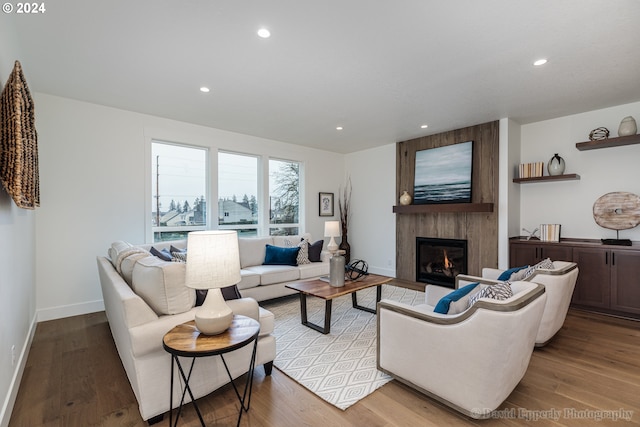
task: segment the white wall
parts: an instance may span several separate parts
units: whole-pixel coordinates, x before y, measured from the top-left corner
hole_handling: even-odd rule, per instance
[[[0,185],[0,257],[0,426],[7,426],[18,389],[22,373],[35,327],[35,282],[35,211],[19,209]],[[14,65],[15,57],[10,53],[11,37],[7,29],[0,26],[0,92],[4,86]],[[12,346],[15,358],[12,355]]]
[[[324,221],[332,218],[318,217],[318,191],[337,193],[344,174],[344,156],[338,154],[116,109],[43,94],[35,94],[36,120],[40,141],[41,208],[36,213],[37,308],[39,321],[101,310],[103,306],[96,265],[96,256],[105,254],[112,241],[119,240],[141,243],[145,242],[148,198],[145,188],[150,180],[147,163],[149,140],[153,138],[206,146],[215,151],[222,149],[300,161],[304,163],[305,177],[304,196],[307,208],[304,217],[305,228],[316,239],[322,238]],[[211,186],[216,188],[214,171]],[[217,200],[215,192],[209,200]]]
[[[566,167],[565,173],[578,173],[582,179],[575,181],[547,182],[521,184],[521,226],[531,230],[542,223],[562,223],[561,233],[562,237],[582,238],[616,238],[615,231],[602,228],[595,223],[592,212],[594,202],[601,196],[609,192],[622,191],[640,194],[640,144],[627,146],[583,151],[576,150],[575,143],[588,141],[590,130],[603,126],[610,130],[610,137],[616,137],[619,124],[623,118],[630,115],[640,122],[640,102],[553,119],[521,126],[521,162],[548,161],[556,152],[565,159]],[[640,240],[640,226],[633,229],[620,231],[620,238]]]
[[[392,207],[396,204],[399,196],[395,194],[396,176],[396,147],[395,143],[372,149],[346,155],[346,169],[351,178],[353,189],[351,203],[353,215],[350,222],[349,231],[349,242],[351,246],[351,259],[364,259],[368,264],[370,272],[395,277],[396,259],[395,215],[392,211]]]
[[[516,169],[514,165],[520,164],[521,138],[521,125],[511,119],[505,118],[500,120],[499,139],[499,184],[498,207],[498,268],[505,269],[509,268],[508,240],[510,236],[517,236],[520,232],[520,186],[512,182]]]

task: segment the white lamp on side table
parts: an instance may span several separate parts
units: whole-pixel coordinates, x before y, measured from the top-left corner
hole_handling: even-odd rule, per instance
[[[324,234],[326,237],[330,237],[330,241],[326,249],[332,254],[336,254],[335,253],[338,249],[338,245],[335,241],[335,237],[341,237],[340,226],[340,221],[326,221],[325,224]]]
[[[208,289],[207,295],[203,304],[195,313],[195,323],[200,332],[206,335],[217,335],[227,330],[233,320],[233,313],[224,300],[220,289],[229,286],[239,283],[241,279],[237,231],[223,230],[189,232],[187,239],[186,287],[197,289]]]

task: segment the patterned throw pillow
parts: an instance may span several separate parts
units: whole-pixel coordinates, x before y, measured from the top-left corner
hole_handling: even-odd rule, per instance
[[[533,274],[536,270],[541,269],[553,269],[554,267],[553,262],[548,258],[536,264],[518,272],[513,274],[509,281],[525,280]]]
[[[310,264],[308,249],[309,244],[307,240],[303,238],[298,245],[300,249],[298,253],[297,260],[298,265],[306,264]]]
[[[179,262],[186,263],[187,261],[187,252],[185,251],[173,251],[172,253],[171,251],[172,257],[171,261],[174,262]]]
[[[473,295],[469,298],[469,307],[476,303],[480,298],[489,298],[497,300],[504,300],[509,298],[513,296],[513,292],[509,283],[507,282],[503,282],[492,285],[487,286],[482,289],[478,292]]]
[[[297,244],[289,238],[284,238],[284,246],[289,248],[298,246],[300,248],[298,252],[297,259],[297,265],[308,264],[312,262],[309,259],[309,246],[308,242],[305,238],[301,238],[300,242]]]

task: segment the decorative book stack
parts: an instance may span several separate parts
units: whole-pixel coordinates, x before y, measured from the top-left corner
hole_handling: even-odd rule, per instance
[[[540,224],[540,241],[560,242],[560,234],[561,224]]]
[[[525,178],[542,177],[544,169],[544,162],[535,162],[531,163],[523,163],[519,164],[519,178]]]

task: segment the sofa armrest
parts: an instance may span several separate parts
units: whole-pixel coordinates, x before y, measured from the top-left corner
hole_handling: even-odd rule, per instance
[[[256,300],[252,298],[240,298],[226,301],[227,304],[231,309],[235,315],[243,315],[254,319],[260,322],[259,311],[259,306]]]
[[[460,274],[456,276],[455,283],[455,288],[457,289],[471,283],[475,283],[477,282],[481,284],[491,285],[494,284],[501,283],[501,281],[489,279],[482,277],[468,275]]]

